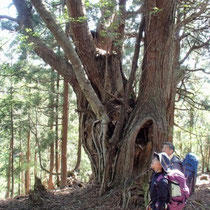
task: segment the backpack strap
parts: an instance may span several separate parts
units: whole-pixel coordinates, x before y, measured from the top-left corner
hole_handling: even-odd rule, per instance
[[[161,173],[161,176],[160,174],[156,180],[158,182],[162,179],[167,179],[169,184],[170,182],[168,179],[167,175],[163,176]],[[171,186],[172,185],[168,184],[169,196],[167,202],[167,204],[170,203],[170,200],[172,196],[171,195]]]
[[[161,176],[160,174],[156,180],[158,182],[163,178],[165,178],[161,173]]]
[[[178,157],[175,155],[174,154],[171,160],[172,163],[177,163],[182,164],[182,162],[179,157]]]
[[[162,173],[161,176],[160,174],[156,180],[157,181],[159,182],[163,177]]]

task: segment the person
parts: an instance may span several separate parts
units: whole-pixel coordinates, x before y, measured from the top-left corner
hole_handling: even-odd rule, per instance
[[[154,157],[151,164],[151,167],[153,170],[154,171],[150,182],[150,186],[149,190],[150,194],[150,202],[147,208],[147,210],[151,210],[149,209],[156,210],[163,210],[168,209],[167,206],[167,202],[168,204],[170,196],[169,193],[169,187],[168,180],[164,177],[168,171],[169,170],[170,162],[169,158],[167,154],[162,152],[163,153],[156,153],[155,151],[154,156]]]
[[[162,152],[164,152],[169,156],[170,162],[170,169],[179,169],[177,170],[182,171],[182,163],[180,159],[174,154],[175,150],[175,146],[170,142],[164,142],[162,150]]]
[[[198,165],[199,163],[198,159],[196,155],[190,152],[188,153],[187,153],[182,163],[182,169],[184,174],[186,178],[187,186],[189,187],[190,191],[190,195],[194,194],[196,182],[197,176]]]

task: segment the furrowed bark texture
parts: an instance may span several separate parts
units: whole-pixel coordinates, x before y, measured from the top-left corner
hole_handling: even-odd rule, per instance
[[[145,4],[144,14],[145,20],[145,40],[144,55],[142,69],[142,75],[140,83],[137,104],[135,109],[131,114],[125,129],[125,142],[123,146],[123,151],[121,157],[125,162],[125,166],[123,169],[119,169],[119,175],[123,171],[124,176],[127,177],[135,176],[135,172],[141,171],[148,167],[150,160],[151,154],[153,150],[160,151],[163,142],[167,140],[170,133],[169,127],[169,123],[171,116],[171,110],[174,106],[175,90],[173,62],[174,44],[173,36],[174,28],[174,15],[175,1],[166,1],[146,1]],[[154,8],[159,8],[158,12],[154,12]]]

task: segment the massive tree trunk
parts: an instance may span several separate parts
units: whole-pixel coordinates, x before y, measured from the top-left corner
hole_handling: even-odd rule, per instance
[[[34,42],[34,50],[41,58],[55,69],[68,80],[76,94],[77,98],[78,111],[80,116],[79,121],[79,135],[82,141],[82,144],[91,162],[91,165],[95,180],[101,184],[101,193],[105,192],[108,188],[124,183],[129,179],[136,176],[149,168],[150,160],[154,150],[159,151],[162,146],[162,143],[172,136],[171,130],[173,123],[175,88],[174,69],[175,65],[174,26],[175,0],[146,0],[143,7],[142,23],[139,28],[137,44],[130,77],[127,79],[124,75],[122,65],[122,46],[124,34],[126,11],[126,0],[119,0],[119,12],[114,17],[110,17],[115,23],[117,27],[114,28],[111,35],[108,32],[106,37],[102,36],[105,26],[102,21],[107,21],[108,17],[102,14],[101,21],[97,28],[97,34],[96,39],[91,36],[85,16],[81,0],[67,0],[66,2],[71,22],[65,33],[46,9],[40,0],[30,0],[66,55],[65,59],[57,55],[51,50],[38,38],[24,31],[28,36],[28,41]],[[136,71],[138,58],[139,48],[142,36],[144,36],[144,51],[141,76],[138,95],[136,95],[132,89]],[[20,22],[24,27],[33,29],[30,19],[30,15],[26,16],[26,11],[30,13],[30,9],[19,5],[24,5],[24,1],[17,0],[13,0],[19,13]],[[76,50],[76,52],[68,38],[68,33],[72,37]],[[96,48],[104,49],[103,53]]]
[[[136,176],[141,172],[147,169],[149,165],[152,151],[159,151],[163,142],[167,140],[172,135],[170,127],[172,125],[175,93],[174,66],[174,17],[175,1],[165,1],[146,1],[144,7],[144,31],[145,35],[144,40],[144,55],[142,69],[142,73],[137,101],[133,96],[132,91],[128,94],[129,100],[125,100],[125,94],[127,82],[122,72],[121,56],[111,53],[104,55],[94,55],[91,51],[91,47],[85,39],[86,46],[82,45],[85,36],[87,40],[88,35],[80,37],[79,34],[84,34],[84,23],[79,24],[71,23],[71,32],[77,48],[77,52],[85,67],[85,70],[101,100],[105,107],[110,119],[109,128],[106,137],[106,141],[100,136],[103,131],[103,125],[94,114],[84,113],[82,123],[84,127],[83,144],[91,160],[94,174],[96,178],[102,185],[101,192],[103,193],[107,187],[120,182],[124,182],[127,178]],[[70,15],[75,18],[82,16],[78,1],[68,1],[68,5]],[[83,100],[78,100],[79,106],[85,106]],[[83,49],[89,49],[88,55]],[[89,110],[88,102],[85,110]],[[159,8],[155,12],[154,8]]]
[[[173,114],[174,101],[175,95],[175,87],[173,63],[174,47],[174,8],[175,4],[174,1],[145,1],[145,11],[144,15],[145,19],[145,24],[144,55],[142,67],[142,74],[140,82],[138,98],[136,105],[129,118],[124,130],[125,141],[127,141],[125,148],[126,156],[125,158],[127,169],[123,169],[126,176],[132,175],[132,171],[135,171],[135,167],[134,163],[139,163],[138,170],[148,166],[148,161],[151,153],[148,153],[148,150],[152,152],[152,150],[160,150],[164,141],[168,139],[169,135],[171,135],[169,127],[169,123]],[[140,153],[138,162],[134,161],[135,146],[140,145]],[[154,8],[158,8],[158,12],[153,12]]]

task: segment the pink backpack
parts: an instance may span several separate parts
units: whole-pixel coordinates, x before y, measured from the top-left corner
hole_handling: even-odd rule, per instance
[[[181,171],[174,169],[176,170],[171,170],[163,177],[163,175],[160,175],[157,179],[157,181],[160,181],[162,178],[166,178],[169,182],[169,187],[170,197],[168,205],[170,210],[181,210],[185,207],[186,201],[190,194],[189,191],[189,189],[186,183],[186,179],[184,175]]]

